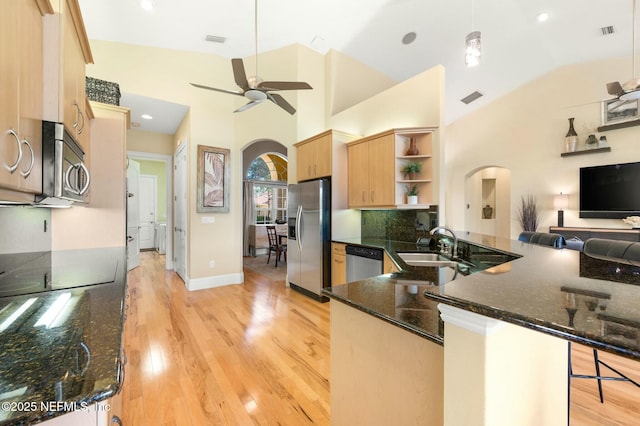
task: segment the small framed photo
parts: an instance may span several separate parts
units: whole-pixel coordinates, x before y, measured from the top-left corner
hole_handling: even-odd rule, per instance
[[[615,99],[613,100],[606,100],[602,102],[602,126],[611,125],[640,119],[639,112],[639,104],[640,100],[623,100]]]
[[[230,150],[228,149],[211,147],[202,145],[198,145],[197,172],[197,213],[225,213],[229,212],[229,162]]]

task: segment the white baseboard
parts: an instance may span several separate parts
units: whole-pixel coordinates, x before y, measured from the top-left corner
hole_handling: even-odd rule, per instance
[[[219,287],[227,285],[236,284],[240,284],[244,282],[244,272],[238,273],[213,276],[194,279],[189,279],[186,284],[186,290],[193,291],[212,288]]]

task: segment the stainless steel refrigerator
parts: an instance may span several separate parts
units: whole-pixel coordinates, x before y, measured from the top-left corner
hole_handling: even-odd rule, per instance
[[[329,301],[321,292],[322,288],[330,286],[331,267],[330,256],[330,199],[330,181],[326,179],[322,179],[288,185],[288,217],[287,266],[288,281],[292,288],[320,301]]]

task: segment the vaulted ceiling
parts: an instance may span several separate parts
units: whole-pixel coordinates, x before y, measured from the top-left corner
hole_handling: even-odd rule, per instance
[[[438,64],[444,65],[446,72],[445,122],[450,122],[533,79],[563,65],[612,57],[632,56],[633,0],[329,0],[258,0],[258,51],[262,52],[297,43],[323,53],[333,48],[401,82]],[[150,0],[155,8],[151,11],[142,10],[139,0],[79,0],[89,38],[216,54],[228,58],[255,55],[254,0]],[[482,58],[478,67],[466,68],[464,62],[464,38],[472,30],[482,31]],[[459,100],[476,90],[485,95],[468,106]],[[632,77],[632,60],[628,68],[620,69],[618,79],[624,82]],[[410,32],[415,33],[415,40],[409,44],[403,44],[403,37]],[[207,35],[225,38],[224,43],[205,41]],[[548,13],[548,20],[540,23],[537,18],[542,11]],[[613,33],[605,35],[602,28],[612,27]],[[602,81],[602,99],[608,97]]]

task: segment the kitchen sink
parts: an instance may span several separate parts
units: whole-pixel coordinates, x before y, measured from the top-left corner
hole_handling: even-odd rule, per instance
[[[452,260],[444,256],[437,253],[408,252],[407,252],[398,252],[397,254],[406,264],[411,266],[434,267],[448,266],[454,268],[458,265],[458,262]]]

